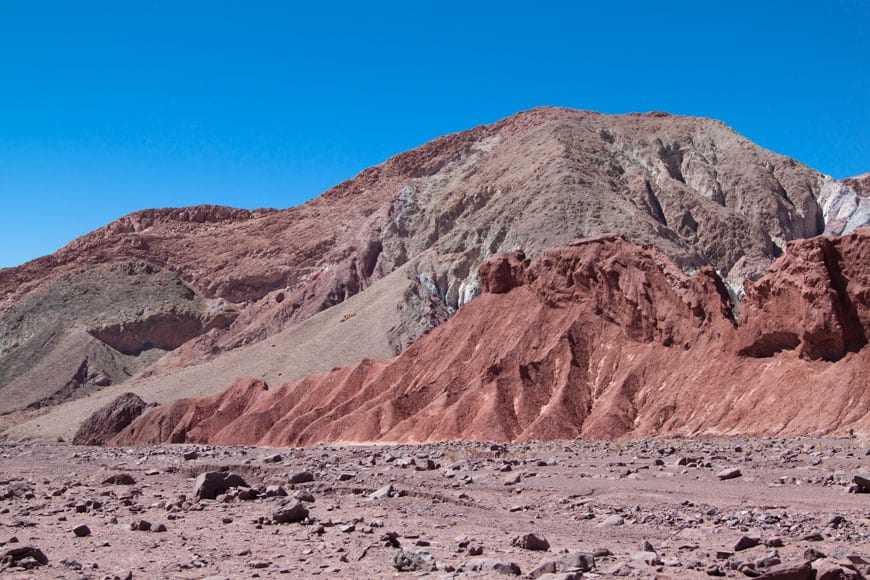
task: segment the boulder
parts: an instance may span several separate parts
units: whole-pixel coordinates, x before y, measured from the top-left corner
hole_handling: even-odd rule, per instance
[[[302,502],[294,498],[282,501],[272,512],[272,518],[275,523],[293,523],[301,521],[308,517],[309,511]]]
[[[762,543],[760,537],[750,536],[744,535],[739,538],[735,544],[733,548],[734,552],[745,550],[759,545]]]
[[[598,524],[598,527],[603,527],[620,526],[624,524],[624,519],[620,514],[615,514],[608,517],[604,520]]]
[[[521,569],[517,563],[489,558],[472,558],[461,565],[459,571],[464,573],[466,572],[521,576]]]
[[[815,572],[810,562],[805,561],[798,563],[785,563],[774,566],[766,570],[764,574],[759,577],[763,580],[813,580],[815,577]]]
[[[857,493],[870,493],[870,474],[863,473],[861,474],[854,474],[852,479],[854,484],[857,486]]]
[[[377,500],[385,498],[390,497],[394,494],[394,488],[392,484],[389,484],[369,494],[368,497],[371,500]]]
[[[863,580],[863,576],[856,571],[831,560],[827,559],[815,560],[812,565],[816,572],[816,580]]]
[[[90,528],[86,525],[82,524],[77,526],[73,528],[73,532],[76,537],[85,537],[90,536],[91,532]]]
[[[578,570],[582,572],[587,572],[593,570],[595,567],[595,560],[593,554],[585,552],[573,552],[558,560],[560,569],[571,570]]]
[[[512,545],[528,550],[537,551],[545,551],[549,549],[550,545],[546,538],[542,535],[537,533],[527,533],[512,539]]]
[[[583,552],[574,552],[562,558],[552,560],[548,560],[541,563],[528,573],[529,578],[538,579],[552,577],[557,577],[553,575],[573,574],[587,572],[591,571],[595,566],[594,558],[592,554]]]
[[[133,485],[137,482],[130,474],[124,473],[115,474],[103,480],[102,485]]]
[[[0,558],[0,564],[5,565],[18,565],[24,560],[30,559],[38,565],[44,565],[48,564],[48,558],[39,548],[32,546],[23,546],[6,550]]]
[[[727,480],[737,478],[742,476],[741,470],[738,468],[728,468],[717,473],[717,478],[721,480]]]
[[[401,572],[413,571],[422,572],[429,572],[437,570],[437,565],[434,559],[429,552],[421,550],[416,550],[402,549],[394,555],[392,564],[395,569]]]
[[[231,488],[236,487],[248,487],[248,485],[241,476],[233,473],[225,472],[205,472],[198,476],[195,483],[194,496],[199,499],[216,499],[218,495],[225,493]]]
[[[305,470],[297,472],[291,474],[288,479],[289,483],[293,484],[306,483],[314,481],[314,476],[312,472]]]

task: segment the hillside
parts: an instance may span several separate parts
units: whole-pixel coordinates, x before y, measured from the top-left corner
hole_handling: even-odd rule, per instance
[[[335,331],[330,352],[299,368],[292,357],[271,359],[269,379],[297,377],[348,363],[347,355],[378,358],[404,350],[479,293],[478,265],[497,253],[521,249],[530,257],[581,238],[616,232],[634,243],[656,245],[687,273],[709,265],[721,273],[732,291],[739,293],[745,280],[761,276],[790,240],[851,230],[861,224],[848,200],[859,197],[850,188],[788,158],[760,148],[718,121],[657,113],[620,115],[547,108],[520,113],[497,123],[442,137],[361,173],[302,206],[283,210],[240,210],[211,206],[136,212],[77,240],[54,254],[0,273],[0,328],[5,328],[0,355],[5,411],[78,397],[109,386],[184,396],[217,393],[241,371],[263,362],[265,341],[359,294],[364,305],[375,298],[366,291],[387,278],[393,304],[378,306],[391,322],[366,341]],[[106,297],[137,296],[139,308],[117,311],[110,320],[100,302],[83,298],[73,310],[53,306],[72,276],[94,280],[124,264],[137,264],[176,278],[186,305],[181,316],[159,314],[180,311],[158,293],[139,292],[141,276],[122,277],[105,286]],[[42,318],[65,320],[47,342],[38,334],[14,329],[40,327]],[[38,397],[21,397],[15,386],[30,383],[38,376]],[[171,343],[159,340],[155,333],[185,338]],[[245,358],[256,344],[257,358]],[[191,382],[176,379],[191,371]],[[220,361],[233,352],[232,365]]]
[[[240,380],[219,395],[203,399],[183,399],[145,414],[116,437],[115,444],[199,443],[292,446],[342,442],[423,442],[447,440],[508,441],[512,440],[717,435],[821,435],[870,432],[870,263],[870,227],[845,236],[793,242],[767,275],[748,287],[736,322],[727,291],[710,267],[689,278],[655,248],[635,246],[618,237],[607,237],[547,250],[531,262],[519,253],[495,258],[480,268],[485,294],[392,361],[367,361],[272,388],[260,380]]]

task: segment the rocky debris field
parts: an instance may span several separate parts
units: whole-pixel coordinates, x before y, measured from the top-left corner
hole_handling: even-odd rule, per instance
[[[322,446],[294,449],[178,445],[128,448],[75,447],[61,443],[13,443],[0,445],[0,575],[12,578],[301,578],[313,577],[552,578],[680,578],[855,579],[870,574],[870,453],[861,439],[669,439],[599,442],[583,440],[508,444],[465,443],[389,446]]]

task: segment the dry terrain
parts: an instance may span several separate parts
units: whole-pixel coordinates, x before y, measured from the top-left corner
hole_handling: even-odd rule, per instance
[[[88,396],[32,411],[0,417],[0,429],[6,426],[5,435],[16,440],[37,438],[55,440],[58,436],[70,441],[81,423],[97,409],[107,404],[124,392],[134,392],[147,401],[163,404],[172,402],[181,396],[206,396],[219,393],[237,376],[249,376],[275,384],[330,370],[337,365],[351,365],[365,357],[386,358],[393,354],[386,337],[390,328],[399,323],[399,313],[395,305],[401,300],[406,285],[401,277],[405,271],[401,270],[373,284],[372,292],[353,296],[340,305],[317,314],[274,335],[267,340],[228,352],[218,357],[168,373],[138,376],[122,383],[107,386]]]
[[[126,578],[503,577],[497,570],[535,577],[547,570],[583,577],[705,578],[712,574],[729,577],[812,578],[811,571],[785,576],[781,568],[812,561],[819,578],[857,578],[870,564],[870,494],[849,493],[854,478],[868,468],[866,440],[801,438],[797,439],[672,439],[602,442],[574,440],[509,444],[440,443],[417,446],[318,446],[305,449],[190,446],[118,448],[81,447],[51,443],[10,443],[0,446],[0,555],[9,554],[0,570],[9,578]],[[217,499],[197,499],[195,476],[207,472],[239,475],[250,488],[211,489]]]
[[[719,121],[655,113],[618,115],[543,107],[437,140],[396,156],[296,208],[249,210],[210,206],[146,210],[131,214],[72,242],[54,254],[0,273],[0,575],[12,578],[219,578],[400,577],[654,578],[761,577],[770,580],[857,580],[870,574],[870,173],[840,182],[754,144]]]

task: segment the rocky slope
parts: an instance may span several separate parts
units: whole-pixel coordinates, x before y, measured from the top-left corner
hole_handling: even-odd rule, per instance
[[[176,274],[144,262],[129,262],[102,266],[70,273],[31,293],[24,299],[10,307],[0,320],[0,414],[24,407],[39,407],[86,395],[110,384],[124,381],[145,368],[167,352],[208,330],[226,327],[236,314],[213,301],[202,300],[182,284]]]
[[[657,245],[686,271],[712,265],[738,291],[744,279],[758,278],[789,240],[817,235],[826,227],[822,200],[831,217],[829,232],[843,231],[857,224],[847,207],[850,189],[792,160],[757,147],[720,122],[655,113],[611,116],[589,112],[547,108],[524,112],[494,124],[443,137],[365,171],[306,204],[285,210],[240,210],[210,206],[137,212],[79,239],[54,254],[13,269],[0,270],[0,325],[22,316],[20,307],[76,273],[88,276],[113,264],[140,263],[174,274],[190,292],[201,324],[182,321],[169,329],[187,342],[148,350],[150,358],[129,361],[101,371],[114,384],[145,366],[150,374],[166,375],[269,337],[364,290],[402,267],[403,297],[395,303],[400,317],[387,336],[394,353],[402,350],[480,292],[477,266],[498,252],[522,249],[531,257],[545,248],[608,232],[621,233],[633,242]],[[7,374],[0,384],[0,392],[29,373],[47,377],[41,400],[75,382],[82,361],[95,358],[78,352],[54,364],[32,357],[19,339],[12,338],[0,361]],[[141,340],[141,317],[136,311],[104,323],[94,348],[108,347],[104,358],[124,358]],[[84,314],[69,323],[88,329],[96,313]],[[146,311],[161,310],[160,302],[144,297],[139,305]],[[114,291],[128,294],[138,284],[133,277]],[[33,403],[5,393],[12,406]],[[35,325],[36,315],[25,313],[21,323]],[[322,360],[321,371],[334,367],[334,361]]]
[[[384,359],[394,356],[387,337],[391,329],[402,321],[396,305],[401,302],[407,282],[402,268],[373,284],[370,288],[338,305],[291,326],[261,342],[224,353],[205,362],[183,368],[171,373],[140,375],[122,383],[107,386],[90,395],[53,406],[0,417],[0,427],[4,437],[15,440],[39,439],[44,440],[72,440],[79,426],[98,409],[110,403],[125,392],[132,392],[148,402],[166,404],[182,397],[201,397],[220,393],[237,376],[253,377],[275,384],[301,378],[307,375],[353,364],[366,357]]]
[[[143,415],[112,440],[117,444],[194,443],[278,445],[308,445],[320,442],[561,439],[661,435],[789,435],[870,432],[870,350],[867,346],[870,316],[870,228],[863,228],[843,237],[792,241],[787,251],[758,282],[748,283],[737,322],[726,287],[709,266],[690,278],[657,248],[637,246],[613,236],[544,251],[531,262],[520,253],[496,257],[480,268],[484,294],[393,360],[364,362],[272,388],[260,380],[240,380],[216,397],[180,400]]]

